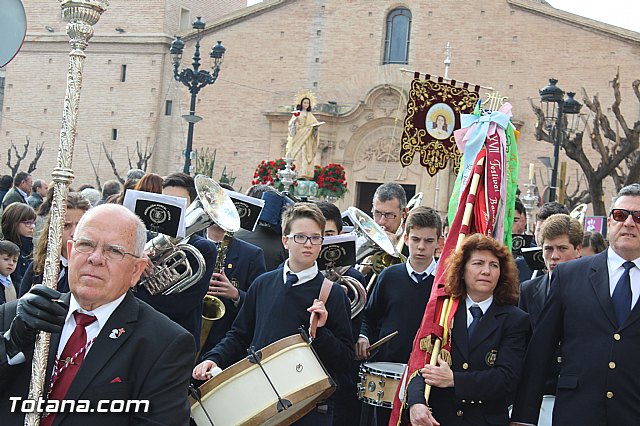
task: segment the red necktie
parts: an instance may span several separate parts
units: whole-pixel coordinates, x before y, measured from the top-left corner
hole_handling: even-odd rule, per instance
[[[51,390],[48,399],[53,400],[63,400],[73,380],[83,361],[86,352],[87,336],[85,327],[96,321],[97,317],[84,314],[77,312],[73,313],[76,324],[75,329],[67,342],[57,363],[52,380]],[[52,413],[42,419],[40,426],[51,426],[56,415]]]

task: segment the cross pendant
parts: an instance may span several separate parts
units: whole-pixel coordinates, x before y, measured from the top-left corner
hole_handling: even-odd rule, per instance
[[[64,361],[64,368],[66,368],[72,363],[72,359],[71,357],[67,357]]]

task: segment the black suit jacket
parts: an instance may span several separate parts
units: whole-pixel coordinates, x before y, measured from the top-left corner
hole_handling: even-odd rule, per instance
[[[526,281],[521,284],[519,301],[518,306],[523,310],[528,313],[532,326],[535,327],[537,323],[547,298],[547,294],[546,289],[549,282],[549,273],[544,273],[544,274],[535,278]]]
[[[150,425],[187,425],[189,421],[189,406],[187,400],[187,391],[195,350],[193,338],[183,329],[145,303],[137,300],[129,291],[122,302],[113,313],[90,348],[65,398],[76,400],[90,400],[94,409],[99,400],[123,400],[134,399],[149,400],[149,412],[112,414],[106,413],[58,413],[53,425],[75,426]],[[31,354],[27,354],[27,362],[14,366],[8,366],[4,340],[0,338],[0,409],[3,425],[22,425],[24,415],[20,413],[10,413],[10,396],[20,396],[26,399],[31,373]],[[0,332],[7,330],[15,314],[16,302],[11,302],[0,307]],[[61,334],[57,333],[51,336],[46,382],[48,386]],[[114,329],[125,330],[117,339],[109,337]],[[68,302],[71,294],[65,293],[62,298]]]
[[[508,408],[515,394],[522,371],[528,333],[530,328],[528,315],[515,306],[492,304],[482,318],[471,340],[467,336],[466,302],[462,301],[455,315],[452,333],[452,368],[454,375],[454,388],[432,388],[429,404],[432,408],[435,419],[443,425],[508,425]],[[424,380],[418,375],[411,380],[408,390],[407,404],[424,403]]]
[[[547,300],[547,287],[550,283],[549,274],[545,272],[543,275],[527,281],[521,284],[519,307],[523,310],[528,313],[531,322],[532,330],[537,326],[542,310]],[[561,355],[559,348],[556,352],[556,356],[550,361],[552,366],[545,385],[544,390],[544,395],[555,395],[557,380],[560,371]]]
[[[526,374],[520,386],[512,416],[513,421],[532,423],[537,422],[545,378],[551,364],[543,361],[553,356],[556,347],[561,341],[562,363],[558,380],[553,418],[553,424],[591,426],[640,424],[640,364],[637,359],[640,352],[640,302],[635,305],[629,317],[621,327],[617,325],[610,294],[607,261],[608,250],[599,254],[563,263],[555,267],[552,277],[550,294],[530,343],[525,363]]]
[[[221,298],[226,310],[224,316],[215,322],[212,327],[206,342],[202,342],[202,347],[201,354],[204,354],[214,347],[225,335],[230,329],[245,299],[247,290],[255,279],[266,271],[264,256],[262,249],[254,245],[238,239],[234,237],[230,242],[224,264],[225,275],[232,283],[236,283],[240,294],[240,301],[236,304],[230,300],[225,298]]]

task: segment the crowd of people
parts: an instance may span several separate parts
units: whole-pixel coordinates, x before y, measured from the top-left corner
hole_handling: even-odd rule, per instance
[[[69,192],[66,201],[58,277],[53,289],[43,285],[54,187],[24,172],[0,179],[2,206],[0,252],[0,405],[4,424],[23,424],[24,413],[15,407],[15,397],[27,398],[37,331],[52,332],[44,395],[50,400],[148,400],[148,412],[99,413],[65,411],[44,413],[42,425],[189,424],[189,391],[245,357],[248,348],[260,349],[295,334],[315,316],[318,327],[310,344],[337,387],[336,392],[315,404],[295,425],[388,425],[393,397],[373,403],[362,398],[361,370],[373,363],[403,365],[408,361],[433,285],[439,251],[446,236],[446,223],[433,208],[418,206],[408,210],[405,190],[395,182],[380,185],[373,196],[371,218],[407,259],[387,267],[377,277],[366,264],[349,266],[340,271],[369,289],[365,309],[352,315],[348,294],[329,272],[319,270],[317,261],[325,237],[344,233],[340,210],[330,202],[295,202],[265,185],[252,186],[246,194],[265,201],[256,228],[228,234],[217,222],[184,241],[202,255],[204,266],[189,251],[186,256],[192,269],[205,268],[201,279],[184,291],[160,295],[138,283],[155,272],[144,247],[152,236],[137,215],[122,205],[127,189],[184,198],[188,206],[198,198],[193,177],[182,172],[163,176],[132,169],[125,183],[106,181],[100,190],[87,186]],[[556,201],[542,205],[529,228],[525,207],[516,200],[513,228],[514,235],[532,229],[531,247],[539,247],[545,265],[537,267],[492,238],[478,234],[467,237],[459,250],[446,259],[446,290],[460,301],[451,330],[451,350],[400,384],[406,424],[418,426],[514,424],[599,425],[635,424],[640,417],[640,384],[634,355],[640,351],[640,307],[640,183],[621,188],[608,216],[608,242],[597,232],[584,233],[584,226]],[[225,314],[202,336],[202,314],[205,295],[220,299]],[[397,331],[397,336],[372,351],[373,343]],[[425,398],[425,387],[432,388],[428,402]]]

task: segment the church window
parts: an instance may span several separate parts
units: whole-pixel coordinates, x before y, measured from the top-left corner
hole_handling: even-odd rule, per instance
[[[410,36],[412,14],[407,8],[396,8],[387,14],[383,64],[407,64],[409,56]]]

